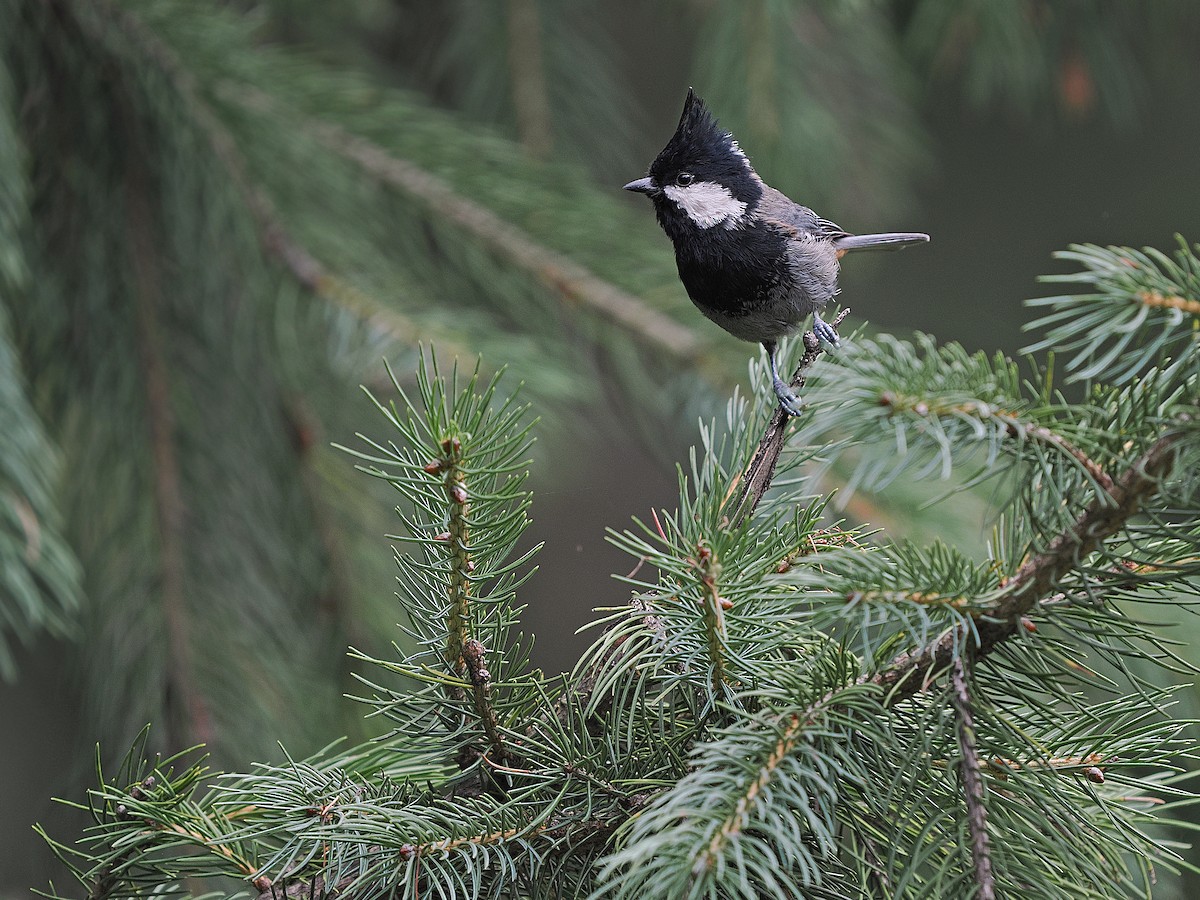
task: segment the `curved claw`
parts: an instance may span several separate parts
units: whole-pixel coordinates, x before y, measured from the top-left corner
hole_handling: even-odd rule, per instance
[[[814,313],[812,330],[814,334],[820,341],[835,346],[839,345],[840,340],[836,330],[822,320],[819,315]]]
[[[773,389],[779,401],[780,407],[790,416],[799,416],[804,408],[804,402],[782,379],[776,378],[773,382]]]

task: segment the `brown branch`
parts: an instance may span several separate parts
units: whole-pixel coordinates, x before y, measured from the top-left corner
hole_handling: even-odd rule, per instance
[[[1014,436],[1021,436],[1054,447],[1076,460],[1079,464],[1104,491],[1112,490],[1113,483],[1111,478],[1100,465],[1060,435],[1043,426],[1032,423],[1023,423],[1015,419],[1008,422],[1008,433]]]
[[[1156,308],[1164,308],[1175,309],[1195,315],[1200,315],[1200,301],[1188,299],[1183,297],[1166,295],[1152,291],[1141,291],[1136,296],[1137,300],[1146,306]]]
[[[466,670],[473,687],[475,711],[490,746],[487,756],[489,761],[502,765],[509,756],[492,702],[491,693],[491,675],[486,666],[486,650],[480,641],[470,638],[464,644],[462,655]]]
[[[1006,584],[992,606],[975,620],[978,636],[977,657],[982,657],[1016,632],[1019,619],[1052,593],[1061,578],[1110,537],[1120,531],[1139,510],[1143,501],[1154,494],[1174,463],[1183,432],[1172,429],[1162,436],[1117,479],[1109,490],[1095,498],[1073,524],[1052,540],[1045,550],[1029,559]],[[898,655],[882,670],[866,680],[887,691],[887,704],[892,705],[923,689],[935,677],[949,668],[957,656],[958,633],[953,630],[927,646]]]
[[[134,844],[114,858],[97,872],[88,893],[88,900],[106,900],[121,884],[122,880],[119,873],[127,867],[130,861],[141,849],[140,845]]]
[[[996,897],[987,822],[987,811],[984,802],[984,783],[978,754],[973,713],[964,658],[967,648],[961,648],[951,667],[951,700],[957,715],[956,723],[960,757],[960,773],[967,812],[967,820],[976,885],[975,900],[992,900]]]
[[[427,474],[439,477],[448,502],[449,529],[437,538],[446,544],[449,567],[448,604],[444,658],[451,673],[468,680],[472,686],[471,699],[475,714],[487,740],[488,748],[483,757],[502,766],[510,757],[492,702],[491,691],[491,675],[486,665],[486,647],[472,635],[472,611],[474,600],[471,583],[474,568],[470,548],[470,500],[461,439],[449,436],[441,442],[441,456],[425,465]],[[450,700],[464,704],[468,698],[466,693],[455,681],[446,685]],[[465,748],[459,759],[460,766],[466,768],[480,756],[480,750]]]
[[[887,868],[874,841],[864,833],[858,833],[857,838],[861,843],[867,858],[863,860],[870,869],[869,877],[873,879],[878,889],[877,895],[884,896],[893,894],[891,880],[888,876]]]
[[[776,409],[759,443],[751,462],[742,478],[741,491],[735,504],[733,520],[738,525],[750,516],[770,486],[787,434],[790,417],[781,407]],[[804,332],[803,339],[805,350],[791,379],[791,388],[799,390],[806,384],[806,372],[823,352],[822,345],[812,332]],[[850,313],[850,308],[844,308],[830,324],[835,330]]]
[[[471,637],[471,575],[474,565],[470,557],[469,496],[466,485],[466,476],[462,466],[463,457],[461,440],[456,437],[447,437],[441,443],[442,455],[424,466],[428,474],[441,477],[448,504],[448,530],[438,535],[436,540],[446,543],[450,574],[444,659],[451,672],[461,678],[467,676],[467,663],[463,652]],[[451,699],[460,702],[466,699],[465,693],[457,685],[447,684],[447,690]]]
[[[989,759],[980,758],[980,763],[1005,780],[1009,774],[1024,769],[1048,769],[1055,772],[1064,771],[1083,770],[1087,773],[1100,769],[1101,764],[1106,762],[1106,757],[1099,753],[1095,752],[1082,756],[1053,757],[1041,760],[1037,759],[1022,762],[1001,757],[993,757]],[[1088,778],[1094,777],[1089,773]]]

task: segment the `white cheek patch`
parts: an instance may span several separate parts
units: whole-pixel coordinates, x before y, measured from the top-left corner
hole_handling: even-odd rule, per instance
[[[699,228],[709,228],[722,223],[728,228],[732,228],[739,224],[746,211],[747,204],[735,199],[727,188],[719,184],[711,182],[700,182],[685,186],[668,185],[662,189],[667,197],[683,210]]]

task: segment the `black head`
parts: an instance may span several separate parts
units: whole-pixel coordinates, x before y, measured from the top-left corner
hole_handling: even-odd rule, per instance
[[[689,89],[676,132],[651,165],[648,177],[625,185],[625,189],[645,193],[654,201],[660,221],[669,232],[678,227],[708,228],[719,224],[734,228],[748,209],[752,209],[762,195],[762,183],[731,134],[720,128],[701,98]]]

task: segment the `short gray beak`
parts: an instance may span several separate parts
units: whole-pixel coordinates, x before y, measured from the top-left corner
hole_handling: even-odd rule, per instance
[[[630,182],[622,189],[647,194],[652,194],[657,192],[657,188],[651,178],[647,177]]]

